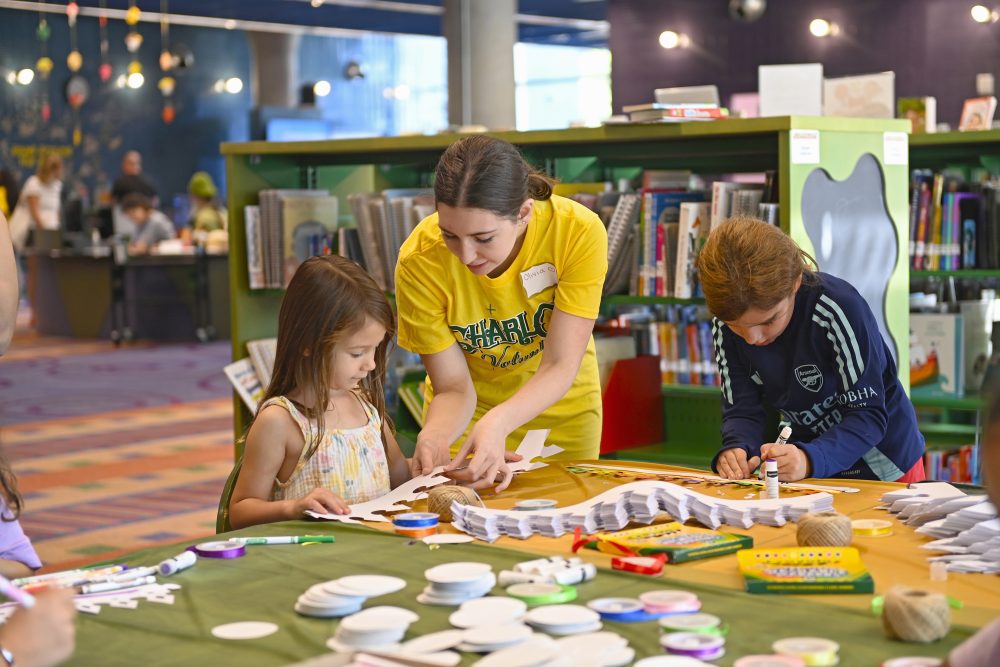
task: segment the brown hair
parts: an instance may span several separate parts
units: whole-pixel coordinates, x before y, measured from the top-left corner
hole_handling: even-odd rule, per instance
[[[139,208],[141,208],[148,211],[152,209],[152,200],[147,196],[138,192],[131,192],[122,199],[121,206],[121,211],[127,211]]]
[[[360,385],[367,399],[391,428],[391,421],[386,414],[384,383],[389,345],[395,333],[395,318],[386,297],[368,273],[353,261],[341,256],[312,257],[301,264],[288,285],[279,313],[277,342],[273,376],[261,402],[277,396],[285,396],[297,390],[311,397],[312,404],[303,406],[306,417],[316,422],[319,430],[312,443],[306,443],[309,449],[306,457],[311,457],[322,438],[325,428],[324,416],[329,398],[328,372],[334,344],[363,327],[368,316],[386,328],[386,334],[375,353],[375,368]]]
[[[6,510],[0,516],[0,520],[7,522],[11,522],[16,520],[20,514],[23,504],[23,500],[18,490],[16,479],[5,457],[0,453],[0,493],[6,505]]]
[[[472,135],[453,143],[440,158],[436,168],[434,187],[436,203],[458,208],[473,208],[491,211],[501,217],[513,220],[517,218],[521,206],[526,199],[545,200],[551,198],[554,181],[527,163],[517,148],[505,141],[485,135]]]
[[[51,176],[53,171],[62,166],[63,160],[59,154],[51,151],[44,151],[39,154],[37,175],[40,180],[47,182]]]
[[[698,272],[708,308],[720,320],[730,322],[738,319],[751,307],[762,310],[772,308],[791,294],[799,277],[808,284],[814,281],[815,260],[777,227],[755,218],[741,216],[728,219],[711,232],[698,257]]]

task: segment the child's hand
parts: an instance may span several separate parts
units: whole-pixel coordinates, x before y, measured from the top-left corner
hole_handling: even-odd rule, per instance
[[[294,501],[292,519],[299,519],[307,510],[322,514],[335,514],[346,515],[350,513],[350,507],[344,500],[326,488],[316,488],[306,496]]]
[[[755,456],[747,460],[747,453],[744,449],[737,447],[724,450],[719,456],[716,462],[716,466],[720,476],[729,479],[745,479],[751,476],[754,469],[756,469],[760,462],[760,458]]]
[[[762,446],[761,455],[762,459],[772,458],[776,460],[778,465],[779,480],[787,482],[802,480],[810,475],[810,462],[806,453],[794,444],[783,444],[769,443]]]

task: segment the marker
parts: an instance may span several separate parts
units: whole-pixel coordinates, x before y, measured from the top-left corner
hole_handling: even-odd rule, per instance
[[[117,582],[131,581],[140,577],[146,577],[150,575],[154,575],[158,573],[158,567],[149,566],[130,569],[110,577],[108,581]]]
[[[117,573],[126,569],[125,566],[119,565],[99,568],[89,568],[60,571],[16,579],[13,583],[19,586],[25,586],[31,584],[36,584],[42,582],[53,582],[58,580],[73,579],[86,579],[95,577],[97,575],[105,575]]]
[[[774,444],[781,445],[787,444],[787,439],[791,437],[792,431],[791,427],[786,424],[781,430],[778,437]],[[761,480],[765,480],[765,467],[762,462],[758,469],[759,477]]]
[[[118,582],[112,581],[88,584],[77,587],[79,593],[84,595],[89,594],[106,592],[136,587],[148,584],[156,583],[156,576],[146,576],[135,580]]]
[[[335,542],[335,536],[331,535],[324,535],[322,536],[284,536],[262,537],[236,537],[230,538],[230,541],[239,543],[243,545],[266,545],[285,544],[318,543],[331,543]]]
[[[0,575],[0,593],[17,602],[24,608],[32,608],[35,604],[35,598],[30,594],[20,589],[9,581],[8,579]]]

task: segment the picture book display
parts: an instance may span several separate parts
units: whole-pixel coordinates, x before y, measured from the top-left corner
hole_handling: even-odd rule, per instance
[[[744,579],[746,592],[752,593],[807,594],[818,593],[847,594],[874,592],[874,582],[861,560],[858,550],[853,547],[787,547],[773,548],[745,549],[737,553],[740,572]]]

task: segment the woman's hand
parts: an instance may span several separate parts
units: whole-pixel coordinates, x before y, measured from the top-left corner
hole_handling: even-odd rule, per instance
[[[343,499],[325,488],[316,488],[306,496],[293,501],[290,519],[301,519],[306,510],[321,514],[333,514],[346,515],[350,513],[350,507]]]
[[[430,474],[434,468],[448,465],[451,460],[449,450],[451,443],[441,437],[426,431],[421,431],[418,435],[413,456],[410,462],[411,471],[413,476]]]
[[[474,489],[488,488],[495,483],[498,475],[502,474],[502,479],[495,489],[499,493],[508,487],[514,473],[506,465],[506,439],[508,432],[497,423],[489,411],[471,429],[460,451],[453,461],[446,466],[445,473],[457,472],[461,468],[461,475],[447,475]]]
[[[487,478],[477,480],[470,467],[466,466],[454,470],[445,472],[446,476],[456,482],[460,485],[475,489],[481,489],[491,486],[497,479],[491,481]],[[497,487],[496,491],[499,492],[503,490],[508,486],[513,474],[505,463],[516,462],[522,460],[522,456],[510,451],[504,451],[504,464],[499,467],[497,475],[502,477],[503,485]]]
[[[779,480],[785,482],[794,482],[810,476],[811,465],[808,457],[805,452],[794,444],[783,444],[769,443],[762,446],[761,455],[763,461],[769,458],[777,460],[778,466]]]

